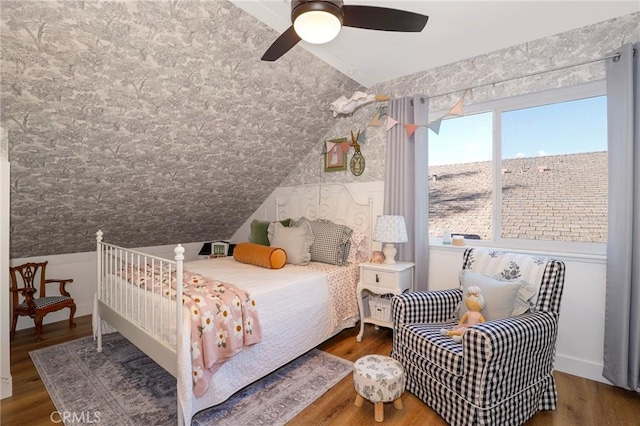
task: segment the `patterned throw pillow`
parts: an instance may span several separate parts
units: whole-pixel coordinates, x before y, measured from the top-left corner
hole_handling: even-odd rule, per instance
[[[360,230],[354,229],[351,236],[349,253],[347,259],[347,263],[360,263],[365,262],[369,259],[369,255],[368,238],[366,234]]]
[[[304,217],[294,221],[294,226],[299,226],[306,221],[311,227],[314,237],[314,241],[311,247],[311,261],[339,265],[341,266],[346,264],[350,248],[350,238],[353,230],[346,226],[336,224],[326,219],[310,220]]]

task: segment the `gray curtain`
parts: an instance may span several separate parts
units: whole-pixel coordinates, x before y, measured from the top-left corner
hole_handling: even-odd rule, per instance
[[[608,215],[607,277],[606,295],[603,375],[615,385],[638,392],[640,375],[640,108],[640,84],[638,60],[640,44],[627,44],[615,53],[620,55],[606,61],[608,109],[609,206]]]
[[[407,97],[391,100],[388,114],[400,123],[387,132],[385,167],[385,184],[383,214],[403,215],[407,224],[408,243],[398,244],[398,260],[415,262],[414,291],[428,290],[428,249],[429,245],[428,234],[428,147],[427,143],[428,127],[428,97],[416,95],[412,98]],[[403,124],[421,124],[410,139]]]

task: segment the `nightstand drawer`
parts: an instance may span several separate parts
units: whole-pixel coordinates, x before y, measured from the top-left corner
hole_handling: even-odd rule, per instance
[[[384,271],[379,271],[368,269],[364,269],[363,274],[362,280],[363,284],[394,289],[398,288],[398,274],[394,272]]]

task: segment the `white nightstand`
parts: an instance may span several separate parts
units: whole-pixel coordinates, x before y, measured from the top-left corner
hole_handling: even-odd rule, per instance
[[[356,338],[357,342],[361,342],[364,331],[364,323],[370,323],[379,326],[393,328],[393,322],[373,317],[368,305],[365,305],[363,300],[366,295],[370,297],[387,294],[392,294],[397,295],[413,288],[414,263],[408,262],[398,262],[394,264],[360,263],[360,278],[357,288],[357,296],[361,321],[360,322],[360,331]],[[390,306],[389,309],[389,320],[390,318]]]

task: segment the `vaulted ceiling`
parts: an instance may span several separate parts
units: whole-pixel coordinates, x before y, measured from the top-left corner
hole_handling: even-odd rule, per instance
[[[0,124],[8,132],[9,158],[11,162],[11,258],[93,251],[95,231],[101,229],[110,243],[134,247],[229,238],[278,185],[312,181],[332,181],[344,179],[336,173],[324,175],[319,165],[321,142],[330,136],[346,134],[371,118],[366,110],[335,121],[327,105],[337,98],[366,88],[343,73],[307,51],[301,44],[274,63],[260,62],[261,55],[279,33],[230,2],[206,0],[140,1],[3,1],[0,13]],[[639,14],[632,18],[532,44],[506,49],[472,60],[375,85],[387,95],[404,95],[428,89],[440,94],[531,70],[603,55],[628,40],[640,40]],[[381,180],[384,174],[384,129],[370,133],[364,179]],[[562,84],[589,81],[602,74],[582,71],[563,78]],[[516,93],[524,86],[521,81],[495,88],[493,95]],[[382,51],[365,49],[359,48],[382,61],[386,59]],[[441,97],[431,107],[444,108],[450,100]],[[554,87],[534,81],[529,89]],[[475,91],[478,100],[483,99],[482,91]]]
[[[394,33],[343,27],[337,37],[329,43],[318,45],[300,42],[300,46],[367,87],[386,81],[494,51],[640,11],[640,2],[635,0],[358,0],[345,0],[344,5],[373,6],[399,9],[430,16],[427,25],[421,33]],[[229,0],[281,33],[291,25],[291,0]]]

